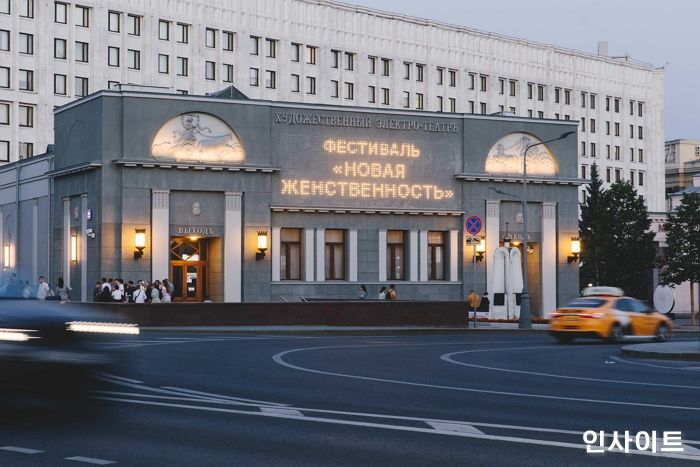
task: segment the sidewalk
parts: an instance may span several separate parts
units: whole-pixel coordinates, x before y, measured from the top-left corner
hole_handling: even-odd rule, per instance
[[[650,343],[629,345],[622,348],[622,353],[627,355],[644,358],[659,359],[681,360],[686,361],[700,361],[700,343],[696,341],[688,342],[689,341],[677,342],[674,341],[661,343]]]

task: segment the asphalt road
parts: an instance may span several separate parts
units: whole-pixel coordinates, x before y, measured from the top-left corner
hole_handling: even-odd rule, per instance
[[[0,416],[0,466],[94,465],[205,466],[209,465],[380,466],[509,465],[519,466],[632,465],[692,465],[700,460],[700,365],[696,363],[622,359],[618,346],[589,341],[566,346],[558,345],[544,333],[487,332],[458,335],[356,336],[277,336],[267,335],[143,334],[133,341],[108,344],[121,350],[127,363],[113,374],[104,374],[95,394],[98,398],[80,415],[54,410]],[[684,452],[638,452],[632,440],[630,452],[586,453],[582,432],[604,430],[606,448],[611,444],[613,431],[648,432],[681,431]]]

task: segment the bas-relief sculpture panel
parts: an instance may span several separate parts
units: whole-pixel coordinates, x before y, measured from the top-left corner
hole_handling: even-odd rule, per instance
[[[156,159],[166,159],[182,161],[217,163],[239,163],[244,161],[245,157],[243,146],[234,131],[223,121],[211,115],[202,113],[190,113],[180,115],[169,120],[161,127],[153,141],[151,149],[151,156]]]
[[[489,174],[520,175],[523,171],[523,155],[527,146],[541,142],[538,138],[530,134],[517,132],[506,135],[495,143],[490,150],[486,159],[485,172]],[[557,174],[558,170],[557,162],[545,144],[530,149],[527,154],[527,175],[542,176],[552,176]]]

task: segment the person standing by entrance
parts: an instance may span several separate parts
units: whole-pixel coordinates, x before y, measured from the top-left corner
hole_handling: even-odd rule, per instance
[[[381,300],[385,300],[387,297],[386,290],[387,290],[385,286],[382,286],[378,295],[378,299]]]
[[[389,289],[387,291],[387,299],[390,300],[395,300],[398,298],[398,294],[394,284],[390,284]]]
[[[71,290],[71,288],[66,285],[65,284],[63,278],[59,278],[57,282],[56,294],[59,296],[60,301],[69,301],[69,294]]]
[[[467,298],[468,306],[469,310],[472,311],[479,308],[479,306],[481,298],[477,293],[476,295],[473,289],[471,289]]]
[[[39,280],[38,282],[36,298],[40,300],[45,300],[47,296],[51,295],[51,291],[49,286],[45,280],[44,276],[39,276]]]

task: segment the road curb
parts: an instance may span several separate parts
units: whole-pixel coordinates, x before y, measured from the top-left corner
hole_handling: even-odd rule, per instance
[[[671,360],[688,361],[700,361],[700,349],[696,348],[694,351],[678,350],[665,350],[658,348],[654,349],[652,346],[656,345],[661,346],[665,346],[664,342],[659,344],[641,344],[625,346],[621,349],[622,354],[643,358]],[[697,343],[692,343],[697,346]]]
[[[219,328],[215,327],[207,328],[165,327],[140,327],[141,331],[147,332],[160,333],[225,334],[254,334],[307,335],[311,336],[322,335],[410,335],[417,334],[450,335],[498,332],[512,334],[522,333],[539,334],[548,332],[543,329],[536,329],[480,328],[408,328],[354,329],[251,329]]]

